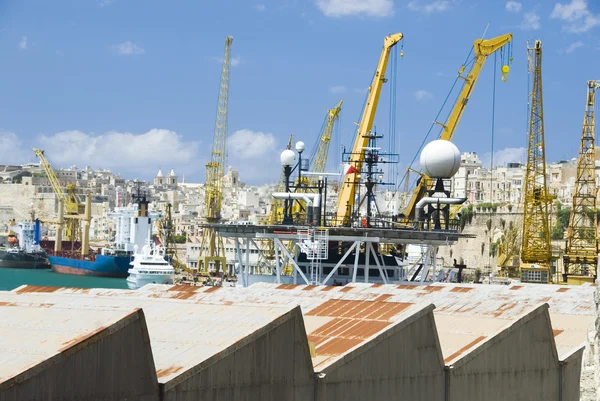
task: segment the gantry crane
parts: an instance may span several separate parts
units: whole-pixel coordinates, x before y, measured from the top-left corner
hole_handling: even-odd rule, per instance
[[[565,275],[580,276],[594,277],[598,260],[598,241],[596,212],[597,208],[597,190],[595,168],[596,153],[595,146],[595,116],[594,112],[596,91],[600,85],[597,81],[591,79],[588,83],[587,96],[583,127],[574,193],[567,234],[565,250],[563,259],[564,263]]]
[[[365,157],[365,149],[368,145],[379,100],[382,87],[386,80],[385,75],[391,49],[404,37],[402,33],[388,35],[385,39],[381,55],[371,84],[368,90],[367,100],[358,127],[354,144],[348,162],[354,168],[354,172],[348,174],[344,177],[339,192],[337,209],[335,221],[331,223],[337,226],[349,226],[351,223],[350,219],[355,199],[355,195],[363,162]]]
[[[523,224],[521,254],[521,281],[549,282],[548,274],[552,256],[550,233],[549,214],[552,198],[548,192],[546,177],[542,84],[542,44],[540,40],[536,40],[533,46],[528,45],[528,50],[529,73],[533,74],[529,110],[530,114],[529,123],[528,155],[523,190]],[[531,268],[533,264],[539,266]]]
[[[80,222],[75,216],[83,215],[85,206],[77,192],[77,186],[72,183],[67,184],[63,190],[55,171],[45,156],[44,150],[33,148],[34,153],[38,157],[52,187],[58,198],[62,208],[62,211],[65,222],[65,237],[69,242],[74,242],[78,239]],[[58,251],[62,246],[57,241]],[[59,209],[59,218],[62,212]],[[59,224],[62,224],[60,217]],[[62,227],[58,228],[62,231]]]
[[[219,93],[215,129],[211,157],[211,161],[206,164],[205,208],[206,212],[205,216],[207,223],[212,224],[219,222],[221,218],[221,211],[223,196],[224,167],[226,154],[226,141],[228,114],[229,83],[231,62],[230,57],[230,48],[234,38],[228,35],[225,42],[225,47]],[[216,274],[226,269],[226,261],[223,240],[214,230],[204,226],[198,262],[198,272],[208,275],[209,269],[209,264],[213,262]]]
[[[341,99],[340,102],[332,109],[328,110],[323,127],[318,139],[316,149],[313,156],[312,155],[309,171],[313,173],[320,173],[325,172],[333,130],[336,122],[339,118],[343,102]],[[312,175],[310,178],[310,186],[316,186],[319,179],[318,175]]]
[[[445,123],[434,122],[442,127],[439,139],[451,141],[465,110],[484,65],[488,57],[512,42],[512,34],[508,33],[491,39],[476,39],[473,45],[474,58],[469,62],[462,65],[458,73],[458,77],[464,81],[461,91],[454,106]],[[421,172],[421,176],[405,211],[406,218],[411,221],[414,219],[415,211],[417,202],[426,195],[426,192],[433,186],[433,181],[426,175]],[[506,64],[502,66],[503,79],[504,81],[510,67]],[[469,64],[471,64],[471,69],[464,75]]]

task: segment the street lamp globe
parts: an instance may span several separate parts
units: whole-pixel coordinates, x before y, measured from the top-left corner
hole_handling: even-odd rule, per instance
[[[295,153],[291,150],[290,149],[286,149],[281,153],[280,158],[281,164],[284,166],[291,166],[294,164],[295,160]]]
[[[305,145],[304,142],[300,141],[298,141],[295,146],[295,148],[298,153],[302,153],[305,149]]]

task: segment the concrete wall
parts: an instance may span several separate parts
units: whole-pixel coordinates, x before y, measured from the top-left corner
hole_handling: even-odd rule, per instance
[[[582,370],[582,363],[584,347],[582,347],[560,363],[562,370],[562,377],[561,390],[562,396],[561,401],[580,400],[580,381]]]
[[[444,388],[444,378],[443,361],[433,314],[433,306],[430,306],[405,320],[349,354],[322,371],[327,375],[318,381],[316,400],[323,401],[341,400],[348,401],[362,401],[366,400],[379,401],[391,400],[398,401],[430,401],[443,400]]]
[[[125,400],[132,401],[158,401],[158,386],[149,337],[143,312],[138,310],[110,327],[101,330],[90,337],[71,345],[59,354],[26,371],[20,375],[0,385],[0,401],[101,401]]]
[[[513,400],[542,401],[559,400],[559,365],[548,310],[548,305],[544,304],[483,344],[466,355],[451,366],[448,374],[449,386],[447,401],[477,400],[496,401]]]
[[[160,384],[163,401],[215,400],[256,401],[297,401],[310,400],[312,395],[313,371],[303,319],[300,308],[296,307],[286,315],[278,319],[224,351],[205,361],[196,367],[165,384]]]

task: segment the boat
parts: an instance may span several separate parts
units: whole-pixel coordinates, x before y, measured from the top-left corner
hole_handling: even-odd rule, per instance
[[[139,188],[135,204],[125,207],[117,206],[113,212],[107,215],[115,221],[116,232],[114,242],[108,247],[92,250],[85,242],[79,246],[73,246],[71,250],[65,250],[63,245],[60,250],[49,251],[48,257],[52,270],[57,273],[65,274],[95,276],[100,277],[127,278],[131,260],[136,246],[142,248],[151,238],[153,221],[161,217],[160,213],[149,213],[149,203],[145,195],[140,193]],[[89,225],[84,225],[84,229],[89,229]]]
[[[40,246],[40,223],[37,219],[32,222],[20,222],[17,225],[13,219],[10,223],[10,230],[8,234],[8,246],[0,248],[0,268],[46,269],[50,269],[50,266],[46,252]]]
[[[130,265],[133,267],[128,270],[127,284],[130,289],[135,289],[140,288],[147,284],[173,284],[174,280],[175,271],[173,267],[165,258],[164,248],[162,246],[146,244],[138,254],[137,246]]]

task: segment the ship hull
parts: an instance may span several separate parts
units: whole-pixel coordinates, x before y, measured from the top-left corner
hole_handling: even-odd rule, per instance
[[[45,253],[41,252],[12,252],[0,251],[0,268],[8,268],[31,269],[49,269],[50,265]]]
[[[113,256],[97,255],[94,261],[57,256],[48,256],[51,267],[54,272],[64,274],[119,278],[127,278],[130,260],[130,256]]]

